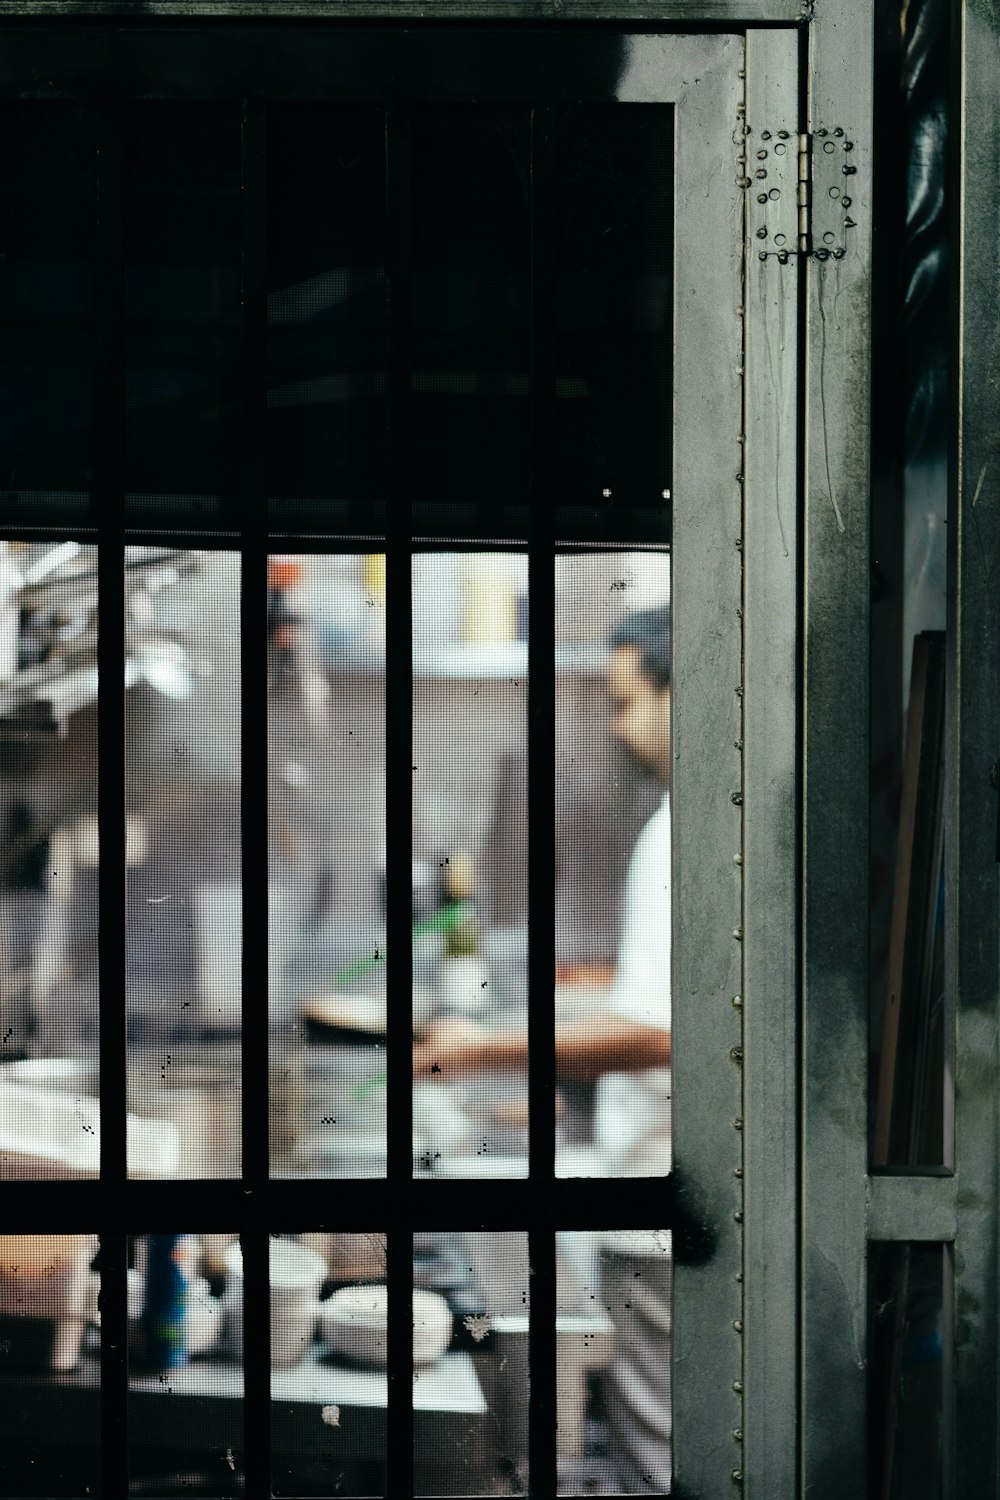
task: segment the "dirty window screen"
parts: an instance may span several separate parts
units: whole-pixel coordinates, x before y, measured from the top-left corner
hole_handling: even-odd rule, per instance
[[[386,566],[384,552],[270,554],[268,562],[268,859],[270,1035],[270,1164],[273,1177],[372,1178],[386,1174],[386,908],[385,733]]]
[[[121,1007],[127,1068],[104,1102],[106,1134],[130,1114],[125,1216],[112,1177],[94,1185],[102,1218],[132,1248],[106,1271],[123,1333],[157,1256],[185,1281],[191,1320],[210,1341],[157,1371],[135,1327],[121,1368],[105,1340],[105,1413],[127,1416],[130,1492],[228,1494],[269,1468],[275,1494],[556,1492],[558,1223],[584,1223],[607,1235],[641,1220],[616,1164],[601,1212],[579,1178],[593,1175],[593,1079],[562,1078],[552,1052],[551,986],[608,988],[614,974],[629,853],[657,799],[613,759],[607,677],[614,631],[636,607],[669,607],[670,110],[664,106],[266,107],[249,131],[246,110],[144,103],[119,113],[121,469],[95,535],[113,585],[103,618],[124,637],[126,677],[107,686],[106,722],[120,723],[125,755],[101,767],[101,830],[124,852],[122,994],[106,982],[101,1003]],[[339,1285],[386,1288],[385,1452],[374,1428],[345,1433],[305,1381],[337,1364],[319,1312],[339,1290],[329,1223],[389,1223],[389,1257]],[[410,1041],[445,1023],[473,1039],[512,1038],[517,1058],[446,1079],[432,1056],[411,1097]],[[399,1381],[418,1322],[417,1291],[441,1293],[453,1314],[446,1379],[433,1403],[433,1360]],[[289,1281],[317,1315],[298,1346],[261,1308],[294,1301]],[[168,1222],[230,1227],[271,1246],[238,1258],[232,1235],[154,1235]],[[298,1247],[327,1260],[317,1292],[294,1281]],[[302,1445],[284,1408],[302,1400],[315,1427]],[[546,1229],[510,1231],[533,1220],[539,1189],[553,1201]],[[621,812],[614,852],[602,852],[596,826]],[[330,184],[318,211],[309,173],[330,161]],[[587,758],[600,784],[574,782],[569,765]],[[313,1235],[272,1234],[279,1221],[315,1224]],[[338,1178],[334,1199],[295,1179]],[[267,457],[254,482],[248,452]],[[569,868],[582,857],[597,884]],[[246,1298],[246,1339],[234,1332]]]

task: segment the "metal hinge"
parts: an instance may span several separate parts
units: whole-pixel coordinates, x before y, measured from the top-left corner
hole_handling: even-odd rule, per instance
[[[849,247],[849,232],[857,226],[851,215],[856,167],[851,155],[855,146],[842,126],[806,132],[762,130],[756,139],[752,131],[748,133],[744,184],[750,196],[750,231],[760,260],[776,259],[782,265],[794,255],[809,256],[821,261],[844,258]]]

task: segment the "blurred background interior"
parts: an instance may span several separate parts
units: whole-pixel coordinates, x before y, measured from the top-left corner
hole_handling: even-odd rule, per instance
[[[272,1172],[280,1176],[377,1177],[385,1173],[385,939],[384,682],[386,570],[382,553],[271,557],[268,595],[269,853]],[[151,1176],[237,1176],[240,1162],[241,902],[240,855],[239,557],[234,551],[127,549],[127,977],[130,1173]],[[95,1175],[99,1149],[98,1090],[97,589],[95,549],[75,544],[8,545],[2,556],[0,710],[0,866],[4,887],[0,935],[0,1172],[10,1177]],[[524,1024],[527,1014],[527,564],[524,552],[420,553],[413,558],[413,825],[414,1031],[442,1016],[465,1015],[488,1027]],[[611,739],[604,675],[608,633],[628,610],[669,601],[669,557],[661,551],[563,553],[556,558],[556,1013],[568,1017],[604,1005],[614,968],[624,875],[635,838],[659,796]],[[527,1167],[527,1079],[492,1075],[445,1087],[416,1085],[414,1170],[523,1176]],[[567,1086],[558,1100],[559,1169],[573,1176],[600,1170],[591,1150],[592,1089]]]

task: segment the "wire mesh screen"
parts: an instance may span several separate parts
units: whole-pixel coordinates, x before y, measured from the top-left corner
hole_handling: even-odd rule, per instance
[[[414,1237],[413,1349],[414,1455],[414,1493],[421,1496],[527,1494],[528,1468],[528,1398],[529,1274],[527,1234],[510,1232],[425,1233]]]
[[[527,558],[520,552],[425,553],[413,560],[414,1029],[416,1034],[413,1107],[415,1169],[420,1175],[521,1177],[527,1175],[527,822]]]
[[[144,1122],[129,1145],[129,1171],[131,1176],[232,1178],[240,1173],[240,1033],[242,1020],[240,826],[239,555],[229,551],[168,553],[163,549],[127,548],[125,568],[144,566],[150,576],[151,602],[140,606],[146,620],[133,621],[136,639],[126,733],[126,793],[128,825],[126,969],[130,1109]]]
[[[0,1494],[13,1497],[77,1496],[100,1491],[100,1408],[98,1240],[96,1234],[0,1235],[0,1391],[2,1395]]]
[[[558,555],[556,562],[556,1056],[559,1079],[556,1172],[557,1176],[661,1175],[670,1169],[670,1081],[666,1063],[670,1023],[670,564],[666,552],[607,552]]]
[[[529,231],[529,123],[526,109],[482,105],[414,109],[411,127],[412,281],[412,358],[411,403],[412,485],[417,518],[423,504],[511,503],[522,500],[528,481]]]
[[[97,630],[98,600],[96,548],[72,542],[0,543],[0,820],[2,828],[0,927],[0,1177],[96,1177],[99,1165],[98,1048]]]
[[[271,557],[268,612],[269,829],[271,1032],[271,1169],[278,1176],[367,1177],[386,1175],[385,703],[384,666],[386,569],[384,553]]]
[[[672,1249],[670,1232],[663,1231],[564,1232],[557,1235],[557,1417],[559,1494],[570,1496],[585,1494],[661,1494],[670,1492],[672,1424],[671,1405]]]
[[[386,1242],[383,1233],[324,1233],[272,1236],[270,1249],[271,1309],[271,1398],[273,1494],[284,1496],[372,1496],[386,1493],[387,1407],[387,1335]]]
[[[4,204],[4,253],[0,268],[0,378],[4,387],[0,422],[0,494],[6,518],[39,521],[88,509],[94,479],[97,352],[98,146],[96,113],[83,105],[5,104],[0,112],[0,190]]]
[[[670,485],[672,380],[673,118],[671,109],[655,105],[626,108],[588,105],[559,110],[556,125],[556,362],[559,499],[563,506],[588,507],[600,518],[596,539],[617,539],[612,528],[628,527],[630,510],[655,516]]]
[[[240,116],[236,107],[150,105],[132,107],[125,128],[123,223],[125,266],[125,391],[124,474],[128,508],[155,508],[179,517],[217,513],[223,499],[238,491],[242,402],[240,351],[241,160]]]
[[[224,1497],[243,1493],[243,1318],[242,1260],[237,1236],[230,1234],[147,1234],[134,1237],[128,1281],[128,1413],[129,1495],[171,1497],[194,1495]]]
[[[345,502],[379,503],[384,496],[385,348],[385,178],[384,113],[379,107],[325,109],[286,105],[269,110],[267,141],[267,402],[268,474],[271,514],[287,519],[315,515],[330,523]]]

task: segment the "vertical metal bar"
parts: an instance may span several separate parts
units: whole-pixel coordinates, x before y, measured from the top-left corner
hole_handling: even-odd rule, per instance
[[[773,252],[775,228],[795,224],[794,205],[767,197],[766,182],[749,171],[744,329],[743,870],[744,981],[742,986],[744,1110],[744,1376],[743,1465],[747,1495],[795,1495],[797,1463],[797,1251],[791,1228],[798,1216],[798,1097],[796,1068],[798,1030],[797,709],[798,439],[798,257],[793,253],[784,264]],[[786,156],[795,154],[798,132],[798,43],[795,31],[748,31],[746,63],[746,156],[756,170],[759,150],[768,150],[766,165],[781,164],[772,147],[784,142]],[[773,253],[761,261],[761,245]]]
[[[978,0],[965,0],[952,8],[957,28],[953,54],[959,74],[954,124],[957,201],[954,236],[959,264],[956,342],[952,347],[954,438],[948,533],[945,856],[946,860],[946,990],[953,996],[957,1015],[955,1161],[960,1183],[954,1263],[956,1412],[954,1438],[956,1495],[995,1493],[1000,1469],[1000,1390],[998,1386],[998,1291],[1000,1191],[1000,1035],[996,1026],[1000,996],[1000,906],[995,841],[998,790],[991,783],[991,768],[1000,758],[1000,593],[995,564],[1000,551],[1000,471],[995,396],[1000,375],[1000,295],[995,274],[1000,215],[995,156],[1000,123],[1000,35],[995,8]]]
[[[106,1496],[127,1494],[128,1449],[127,1444],[127,1404],[128,1382],[127,1353],[127,1235],[109,1230],[101,1234],[100,1244],[101,1380],[101,1454],[102,1490]]]
[[[867,1158],[868,969],[868,884],[867,851],[869,753],[870,431],[870,317],[874,7],[869,0],[842,9],[817,8],[810,30],[809,129],[842,130],[853,143],[851,227],[845,257],[807,261],[806,440],[804,526],[803,691],[804,695],[803,1088],[802,1266],[803,1370],[802,1490],[816,1499],[864,1492],[866,1481],[866,1307],[865,1177]]]
[[[100,1074],[100,1174],[104,1192],[124,1193],[127,1174],[127,1098],[125,914],[126,910],[124,522],[122,478],[123,362],[122,120],[119,111],[106,106],[98,119],[99,268],[98,273],[99,341],[97,479],[94,502],[99,517],[98,574],[100,615],[98,649],[99,996]],[[127,1437],[126,1256],[125,1235],[100,1222],[102,1283],[101,1418],[102,1484],[106,1495],[126,1494],[128,1462]]]
[[[270,1324],[269,1231],[256,1226],[240,1233],[243,1273],[242,1289],[244,1302],[241,1312],[243,1329],[244,1451],[241,1464],[237,1464],[244,1474],[247,1494],[270,1495],[272,1487],[271,1465],[271,1413],[270,1390],[271,1355]]]
[[[554,1171],[555,1133],[555,1065],[554,1010],[555,942],[553,893],[555,881],[555,553],[556,445],[555,436],[556,174],[554,120],[552,108],[535,107],[531,114],[530,203],[531,347],[530,359],[531,455],[529,545],[528,734],[529,918],[529,1177],[535,1202],[550,1196]],[[529,1350],[531,1390],[529,1453],[531,1494],[541,1496],[556,1494],[556,1363],[554,1243],[551,1233],[530,1234],[531,1287]]]
[[[387,320],[386,687],[386,861],[387,1031],[387,1170],[389,1191],[407,1198],[412,1180],[412,707],[413,701],[412,638],[411,509],[407,460],[410,405],[410,129],[408,108],[392,104],[386,114],[387,264]],[[388,1240],[388,1426],[387,1480],[389,1495],[411,1495],[413,1479],[412,1342],[412,1235],[394,1232]]]
[[[413,1286],[413,1237],[411,1229],[388,1231],[386,1239],[387,1253],[386,1276],[388,1306],[387,1315],[387,1408],[386,1497],[414,1495],[414,1462],[412,1290]]]
[[[268,1298],[267,1231],[285,1227],[270,1223],[266,1211],[269,1170],[268,970],[268,882],[267,649],[266,599],[267,577],[267,498],[265,457],[266,381],[265,203],[266,121],[263,106],[244,103],[242,114],[242,238],[241,269],[242,405],[243,412],[240,600],[242,964],[242,1181],[249,1219],[256,1233],[244,1250],[244,1291],[246,1302],[244,1353],[245,1474],[250,1492],[270,1492],[270,1375]]]

